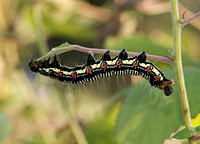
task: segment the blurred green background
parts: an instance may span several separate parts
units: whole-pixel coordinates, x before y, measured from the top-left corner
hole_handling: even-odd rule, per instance
[[[183,124],[181,109],[178,95],[176,85],[174,86],[175,92],[171,97],[165,97],[162,92],[150,86],[148,82],[144,81],[140,78],[132,76],[122,76],[108,78],[89,83],[79,86],[74,86],[50,79],[51,78],[41,76],[30,71],[28,63],[31,58],[37,58],[46,54],[50,49],[59,45],[67,41],[68,43],[91,47],[120,50],[124,48],[128,51],[140,52],[145,50],[147,53],[164,56],[173,56],[172,43],[172,28],[170,10],[170,5],[168,0],[61,0],[0,0],[0,81],[1,85],[0,90],[0,143],[11,144],[114,144],[162,144],[181,143],[184,141],[178,140],[169,140],[171,134],[180,128]],[[199,102],[200,100],[199,92],[200,74],[200,19],[198,18],[183,29],[182,38],[185,74],[192,114],[195,119],[193,121],[195,126],[200,124],[200,116],[196,117],[200,110]],[[85,63],[87,58],[87,54],[73,51],[60,55],[60,60],[63,65],[70,66],[74,66]],[[200,11],[200,0],[180,0],[180,15],[182,15],[187,8],[184,18]],[[176,77],[174,74],[173,66],[155,61],[154,63],[165,72],[167,77],[176,81]],[[101,55],[95,54],[96,59],[100,59]]]

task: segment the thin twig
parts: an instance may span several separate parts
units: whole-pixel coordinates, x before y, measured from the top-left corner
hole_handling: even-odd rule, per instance
[[[86,53],[92,53],[103,54],[107,51],[109,50],[97,48],[89,48],[77,45],[68,45],[70,46],[59,48],[61,47],[55,48],[54,48],[45,55],[38,59],[36,60],[41,60],[48,59],[50,57],[64,53],[69,51],[74,50]],[[155,55],[147,54],[147,58],[150,60],[154,60],[163,62],[171,64],[173,63],[173,59],[169,58],[170,57],[159,56]],[[120,52],[121,51],[115,50],[110,50],[110,54],[118,55]],[[137,56],[141,53],[133,52],[128,52],[128,55],[131,56]]]
[[[197,13],[189,17],[181,22],[181,26],[182,28],[186,25],[188,24],[195,19],[200,16],[200,12]]]
[[[185,17],[185,15],[188,9],[187,7],[185,10],[186,11],[184,11],[182,16],[181,19],[182,21]]]

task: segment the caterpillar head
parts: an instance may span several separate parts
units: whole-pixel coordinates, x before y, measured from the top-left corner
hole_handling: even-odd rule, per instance
[[[40,65],[41,65],[39,61],[34,61],[32,58],[29,63],[29,68],[30,66],[31,71],[36,72],[38,72],[39,66]]]
[[[163,90],[166,96],[170,96],[173,92],[173,88],[172,85],[174,85],[174,81],[172,80],[166,80],[162,82],[158,87],[159,89]]]
[[[38,72],[40,68],[46,68],[53,67],[51,68],[59,67],[60,66],[58,62],[58,60],[56,56],[55,55],[52,61],[50,58],[49,58],[45,60],[41,61],[42,60],[35,60],[31,59],[29,63],[29,65],[30,69],[34,72]]]

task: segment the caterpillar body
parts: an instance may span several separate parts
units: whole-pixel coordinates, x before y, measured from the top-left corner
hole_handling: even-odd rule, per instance
[[[161,71],[155,65],[150,62],[146,61],[147,57],[145,52],[143,52],[139,55],[138,56],[129,58],[127,53],[125,49],[123,49],[119,54],[119,55],[113,58],[112,59],[108,51],[104,54],[100,60],[96,61],[92,55],[90,53],[88,56],[87,63],[84,65],[71,68],[64,66],[60,65],[58,60],[56,56],[54,57],[52,61],[50,61],[50,58],[46,60],[43,61],[39,60],[33,60],[33,59],[29,62],[29,66],[32,71],[37,73],[38,72],[43,75],[68,83],[76,84],[80,84],[84,83],[88,81],[93,81],[99,78],[103,78],[108,77],[114,75],[126,75],[126,74],[139,76],[139,75],[143,77],[148,80],[151,85],[156,87],[164,91],[165,95],[168,96],[172,94],[173,92],[173,87],[172,89],[173,82],[172,80],[168,80]]]

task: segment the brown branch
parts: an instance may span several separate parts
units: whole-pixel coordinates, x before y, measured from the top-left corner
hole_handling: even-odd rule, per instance
[[[42,58],[36,59],[39,60],[48,59],[50,57],[64,53],[68,51],[74,50],[86,53],[92,53],[103,54],[107,51],[109,50],[97,48],[89,48],[77,45],[68,45],[70,46],[59,48],[61,47],[58,47],[54,48],[50,51],[44,56],[40,57]],[[168,57],[160,56],[155,55],[147,54],[147,58],[150,60],[154,60],[159,61],[166,63],[172,64],[173,62],[173,60],[172,59]],[[133,52],[127,52],[129,56],[135,57],[133,56],[137,56],[141,53]],[[120,52],[121,51],[115,50],[110,50],[110,54],[118,55]]]
[[[188,24],[195,19],[200,16],[200,12],[197,13],[189,17],[183,21],[181,23],[182,27],[183,27]]]

